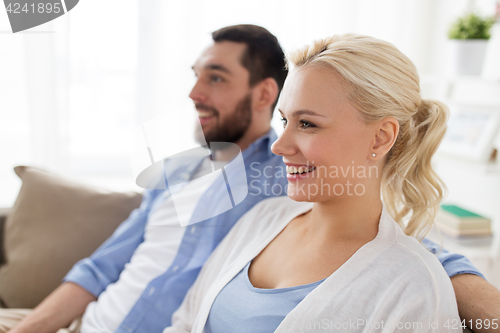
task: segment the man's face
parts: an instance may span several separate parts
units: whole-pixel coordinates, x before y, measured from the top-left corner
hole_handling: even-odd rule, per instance
[[[236,143],[246,132],[252,120],[252,103],[251,90],[249,86],[249,72],[241,65],[240,60],[246,46],[245,44],[225,41],[214,43],[204,51],[193,66],[193,70],[197,79],[195,84],[189,96],[193,101],[197,110],[203,133],[195,133],[196,139],[198,143],[211,142],[227,142]]]

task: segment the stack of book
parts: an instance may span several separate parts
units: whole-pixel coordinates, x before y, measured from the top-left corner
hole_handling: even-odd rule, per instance
[[[441,205],[435,221],[438,228],[443,234],[456,238],[460,237],[479,236],[491,236],[492,232],[491,227],[491,220],[487,218],[455,205]]]

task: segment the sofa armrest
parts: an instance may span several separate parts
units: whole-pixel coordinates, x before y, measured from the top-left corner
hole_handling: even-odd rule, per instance
[[[4,264],[5,263],[4,250],[3,246],[4,232],[4,227],[7,217],[10,208],[0,208],[0,266]]]

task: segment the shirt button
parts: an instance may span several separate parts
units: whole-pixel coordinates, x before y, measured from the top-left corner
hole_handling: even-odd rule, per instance
[[[148,296],[152,296],[155,290],[155,287],[151,287],[148,294],[150,295]]]
[[[191,227],[191,229],[190,233],[193,234],[195,232],[196,228],[197,227],[192,226],[194,227]]]
[[[178,265],[177,265],[173,267],[173,272],[177,271],[179,267]]]

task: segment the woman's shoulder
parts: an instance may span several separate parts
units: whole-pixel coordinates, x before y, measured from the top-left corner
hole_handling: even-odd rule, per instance
[[[447,303],[455,304],[455,300],[453,288],[450,280],[446,272],[436,256],[415,238],[404,234],[401,229],[394,244],[381,259],[391,266],[390,273],[402,282],[400,285],[405,291],[420,297],[424,296],[437,307],[446,306]]]
[[[383,260],[389,260],[394,263],[404,266],[404,270],[400,270],[401,274],[405,273],[407,274],[424,278],[426,276],[433,279],[442,278],[449,281],[447,274],[436,256],[432,253],[414,237],[406,235],[397,222],[384,210],[382,214],[381,225],[378,231],[386,237],[381,241],[389,245],[386,252],[380,259]]]
[[[428,275],[437,278],[439,277],[444,278],[449,281],[448,275],[439,261],[436,255],[435,255],[430,251],[420,242],[414,237],[407,235],[401,230],[394,245],[402,258],[400,259],[412,264],[408,264],[408,269],[412,271],[417,271],[422,274]]]
[[[454,292],[449,278],[446,272],[436,256],[432,253],[414,237],[407,236],[398,224],[391,218],[387,218],[385,224],[391,235],[390,244],[377,259],[377,267],[384,267],[375,274],[384,275],[391,280],[401,282],[394,284],[399,286],[403,289],[416,295],[425,295],[434,303],[438,306],[442,302],[446,300],[454,300]]]

